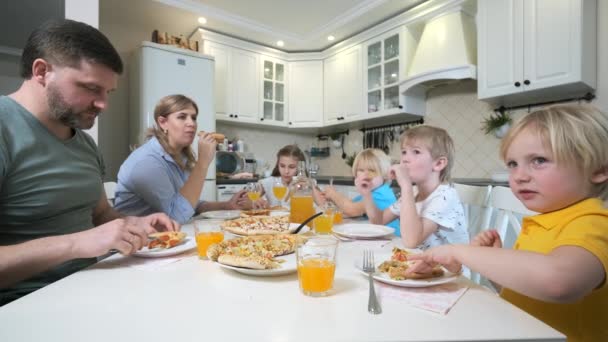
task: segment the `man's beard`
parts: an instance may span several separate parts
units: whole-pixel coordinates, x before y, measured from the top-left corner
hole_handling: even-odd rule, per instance
[[[94,120],[89,123],[85,120],[84,116],[88,113],[99,112],[94,108],[90,108],[85,111],[77,111],[65,101],[59,90],[53,85],[49,85],[47,94],[49,110],[49,114],[51,118],[59,121],[70,128],[85,129],[89,129],[94,125]]]

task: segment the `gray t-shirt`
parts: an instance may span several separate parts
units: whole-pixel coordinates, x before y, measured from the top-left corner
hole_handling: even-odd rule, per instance
[[[77,128],[73,137],[65,141],[58,139],[27,110],[9,97],[0,96],[0,245],[12,245],[39,238],[79,232],[93,227],[92,213],[101,196],[104,167],[102,158],[93,139]],[[93,263],[96,259],[79,259],[69,261],[57,267],[17,284],[10,288],[0,289],[0,304],[19,297],[68,275]]]

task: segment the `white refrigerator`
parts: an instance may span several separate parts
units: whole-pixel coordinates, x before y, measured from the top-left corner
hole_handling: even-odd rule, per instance
[[[144,41],[134,54],[129,68],[130,80],[130,109],[129,120],[130,144],[142,144],[146,129],[154,125],[154,109],[158,101],[164,96],[174,94],[182,94],[188,96],[196,102],[199,110],[197,121],[199,130],[215,132],[214,96],[213,92],[214,78],[214,57],[196,52],[165,45]],[[215,162],[213,161],[208,171],[201,199],[209,201],[216,201],[216,195]],[[193,143],[193,149],[196,155],[198,136]]]

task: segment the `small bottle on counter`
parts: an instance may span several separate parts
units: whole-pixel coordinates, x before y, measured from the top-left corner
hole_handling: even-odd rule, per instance
[[[236,151],[240,152],[244,152],[244,143],[243,141],[239,139],[236,144]]]
[[[228,145],[228,149],[226,149],[230,152],[234,151],[234,147],[232,143],[229,143]]]

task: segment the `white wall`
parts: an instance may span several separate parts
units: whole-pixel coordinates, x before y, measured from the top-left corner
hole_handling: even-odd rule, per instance
[[[598,52],[597,61],[598,86],[596,92],[597,98],[594,104],[608,114],[608,1],[604,0],[598,0],[597,3],[598,8],[597,15],[597,48]]]
[[[99,27],[99,0],[65,0],[65,18],[83,22],[97,28]],[[96,121],[94,126],[87,131],[99,145],[98,136],[98,122]]]

